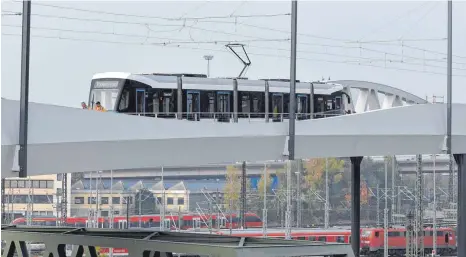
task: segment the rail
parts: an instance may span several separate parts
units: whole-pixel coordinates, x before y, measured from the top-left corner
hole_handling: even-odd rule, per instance
[[[168,119],[180,119],[194,121],[209,120],[213,120],[216,122],[235,122],[236,119],[239,122],[245,121],[252,122],[265,120],[267,122],[282,122],[285,120],[289,119],[289,113],[243,113],[223,112],[184,112],[180,113],[176,112],[160,112],[156,113],[152,112],[128,112],[122,114]],[[296,121],[304,120],[324,118],[339,116],[346,114],[343,110],[337,110],[333,111],[324,112],[309,114],[311,113],[296,113]]]

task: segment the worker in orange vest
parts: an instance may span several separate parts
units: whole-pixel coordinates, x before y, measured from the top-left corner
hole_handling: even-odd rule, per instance
[[[104,112],[106,112],[106,110],[101,104],[99,100],[97,103],[96,101],[96,105],[94,110]]]

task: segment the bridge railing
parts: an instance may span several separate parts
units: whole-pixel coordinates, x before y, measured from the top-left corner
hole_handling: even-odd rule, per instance
[[[183,113],[175,112],[160,112],[156,113],[152,112],[137,112],[135,113],[122,113],[124,114],[167,119],[180,119],[193,121],[212,120],[215,122],[234,122],[238,119],[238,122],[258,122],[256,121],[265,122],[282,122],[289,119],[289,113],[243,113],[223,112],[181,112]],[[341,110],[334,111],[332,111],[309,114],[311,113],[296,113],[296,120],[305,120],[340,116],[346,114]]]

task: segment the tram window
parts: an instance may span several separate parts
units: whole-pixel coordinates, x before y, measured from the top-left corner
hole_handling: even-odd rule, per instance
[[[326,110],[333,110],[334,108],[333,104],[333,100],[331,99],[329,99],[325,102],[327,102],[326,106]]]
[[[241,99],[242,97],[241,112],[244,113],[249,113],[251,112],[250,97],[248,94],[249,93],[241,93],[242,95]]]
[[[208,95],[208,112],[210,113],[214,113],[215,111],[215,94],[213,92],[209,92]]]
[[[341,109],[341,106],[342,100],[341,96],[337,96],[336,98],[335,96],[335,109]]]
[[[124,89],[121,95],[121,96],[119,104],[119,111],[124,111],[128,109],[129,105],[129,103],[130,93],[128,89]]]

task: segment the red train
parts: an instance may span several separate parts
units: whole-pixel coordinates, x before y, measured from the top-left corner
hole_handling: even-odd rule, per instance
[[[181,225],[181,229],[206,228],[209,223],[210,215],[186,214],[179,215],[165,215],[165,222],[167,222],[167,227],[171,227],[173,229]],[[156,227],[160,227],[161,215],[147,215],[135,216],[133,215],[128,218],[125,216],[115,216],[113,219],[113,227],[122,229],[128,227],[139,227],[139,223],[141,223],[141,227],[145,228]],[[212,215],[212,225],[215,229],[217,227],[226,228],[239,228],[239,219],[236,214],[228,215],[225,217],[221,217],[217,220],[217,215]],[[55,217],[34,217],[32,220],[32,225],[41,226],[56,226],[60,219]],[[76,227],[91,227],[87,217],[68,217],[65,226]],[[245,213],[245,219],[246,227],[251,228],[258,228],[262,227],[262,222],[258,215],[251,213]],[[110,221],[108,217],[100,217],[98,220],[98,227],[103,228],[108,228]],[[16,219],[11,222],[11,225],[26,225],[26,218],[22,217]],[[181,217],[181,221],[178,219]]]
[[[304,240],[339,243],[351,243],[351,231],[348,229],[313,229],[299,230],[300,229],[291,231],[291,238],[297,240]],[[376,257],[383,256],[384,244],[384,228],[363,228],[361,231],[361,255],[366,255]],[[437,254],[445,256],[455,255],[456,251],[456,236],[455,231],[451,228],[439,228],[437,231]],[[406,249],[406,230],[403,228],[390,228],[388,231],[389,256],[404,256]],[[426,228],[424,232],[424,249],[427,254],[432,253],[433,239],[433,232],[432,228]],[[246,230],[240,231],[236,230],[231,234],[235,236],[258,237],[262,237],[262,231],[256,230]],[[285,238],[285,232],[280,229],[269,229],[267,235],[270,238]],[[221,231],[217,234],[228,235],[230,231]]]
[[[384,246],[384,232],[383,228],[376,228],[372,229],[363,229],[361,236],[361,254],[365,254],[371,256],[383,256]],[[437,250],[436,254],[446,256],[456,255],[456,232],[451,228],[437,228],[436,237]],[[406,228],[392,228],[388,230],[388,237],[389,255],[394,256],[404,256],[406,249]],[[433,249],[433,239],[434,237],[432,228],[428,228],[424,230],[424,248],[426,254],[431,254]]]

